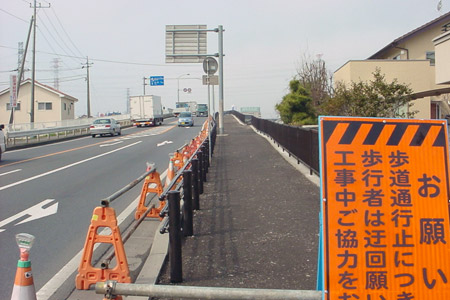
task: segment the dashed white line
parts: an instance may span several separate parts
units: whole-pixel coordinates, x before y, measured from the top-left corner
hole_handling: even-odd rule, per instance
[[[2,176],[10,174],[17,172],[22,171],[22,169],[17,169],[12,171],[11,171],[0,174],[0,176]]]
[[[99,158],[124,149],[133,146],[142,142],[143,141],[138,141],[138,142],[107,152],[84,160],[64,166],[60,168],[49,171],[29,178],[16,182],[10,184],[2,187],[0,187],[0,191],[4,190],[8,188],[28,182],[57,172],[64,170],[83,163]]]

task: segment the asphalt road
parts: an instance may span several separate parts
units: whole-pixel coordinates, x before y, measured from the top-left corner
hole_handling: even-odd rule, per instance
[[[19,253],[15,240],[15,234],[23,232],[33,234],[36,239],[30,254],[36,291],[42,287],[82,249],[94,207],[99,206],[101,199],[107,197],[128,184],[145,172],[147,162],[155,162],[159,173],[163,173],[168,165],[168,154],[173,152],[198,134],[205,118],[196,118],[196,126],[189,128],[177,128],[175,119],[166,121],[163,126],[148,128],[131,128],[122,130],[122,136],[93,138],[85,137],[68,141],[6,152],[0,166],[0,299],[10,299]],[[111,204],[118,215],[139,195],[142,185],[138,185]],[[122,224],[121,228],[131,221],[131,216]]]

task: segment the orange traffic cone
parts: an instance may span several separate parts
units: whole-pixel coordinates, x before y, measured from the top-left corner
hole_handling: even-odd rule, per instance
[[[172,160],[169,160],[169,166],[168,171],[166,176],[165,187],[166,188],[170,183],[175,176],[174,165]]]
[[[34,240],[34,236],[25,233],[21,233],[16,235],[16,241],[19,246],[20,250],[20,259],[18,262],[16,275],[13,289],[12,293],[11,300],[36,300],[36,294],[33,279],[31,268],[31,262],[29,259],[29,251],[31,247]]]

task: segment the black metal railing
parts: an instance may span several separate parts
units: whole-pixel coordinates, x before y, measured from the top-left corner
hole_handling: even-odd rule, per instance
[[[270,138],[291,155],[295,157],[299,163],[302,162],[310,168],[310,172],[313,173],[319,174],[319,161],[318,128],[308,128],[281,124],[270,120],[258,118],[250,115],[245,115],[239,112],[233,110],[228,112],[229,113],[235,116],[244,123],[249,123],[248,121],[250,118],[250,123],[259,131],[269,136]]]
[[[203,194],[203,182],[206,182],[209,165],[209,148],[213,154],[216,136],[216,125],[214,124],[211,130],[210,141],[208,136],[198,148],[178,171],[159,197],[160,201],[168,200],[165,206],[160,213],[160,217],[164,218],[160,231],[161,234],[169,232],[169,259],[170,281],[174,283],[182,282],[182,255],[181,240],[183,236],[192,236],[194,233],[193,222],[194,210],[200,210],[200,194]],[[179,204],[183,198],[183,205]],[[211,142],[211,148],[208,146]]]

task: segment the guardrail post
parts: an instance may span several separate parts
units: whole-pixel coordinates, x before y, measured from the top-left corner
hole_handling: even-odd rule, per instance
[[[206,139],[205,142],[204,147],[206,148],[204,148],[206,153],[205,162],[205,173],[208,173],[209,171],[210,162],[209,159],[210,154],[209,147],[209,139]]]
[[[184,220],[182,225],[183,227],[183,232],[184,236],[193,236],[193,219],[192,196],[192,183],[191,179],[192,175],[192,170],[185,170],[183,173],[183,195],[184,193],[183,200],[184,201],[183,212]]]
[[[171,283],[178,283],[182,282],[182,251],[181,247],[180,206],[180,191],[171,191],[168,193],[169,211],[169,255],[170,275],[170,279]]]
[[[193,208],[194,210],[198,210],[200,209],[199,196],[199,161],[197,158],[193,158],[191,162],[192,162],[192,171],[193,191]]]
[[[204,144],[201,148],[203,153],[203,159],[202,168],[203,166],[202,173],[202,181],[205,182],[207,181],[206,172],[207,174],[207,161],[209,158],[207,154],[207,151],[205,146]]]
[[[211,156],[213,155],[215,146],[216,134],[216,129],[215,126],[212,132],[211,141]]]
[[[197,152],[198,159],[199,163],[198,170],[199,168],[199,194],[203,194],[203,177],[204,179],[203,172],[203,161],[204,161],[203,157],[203,153],[201,150]]]

